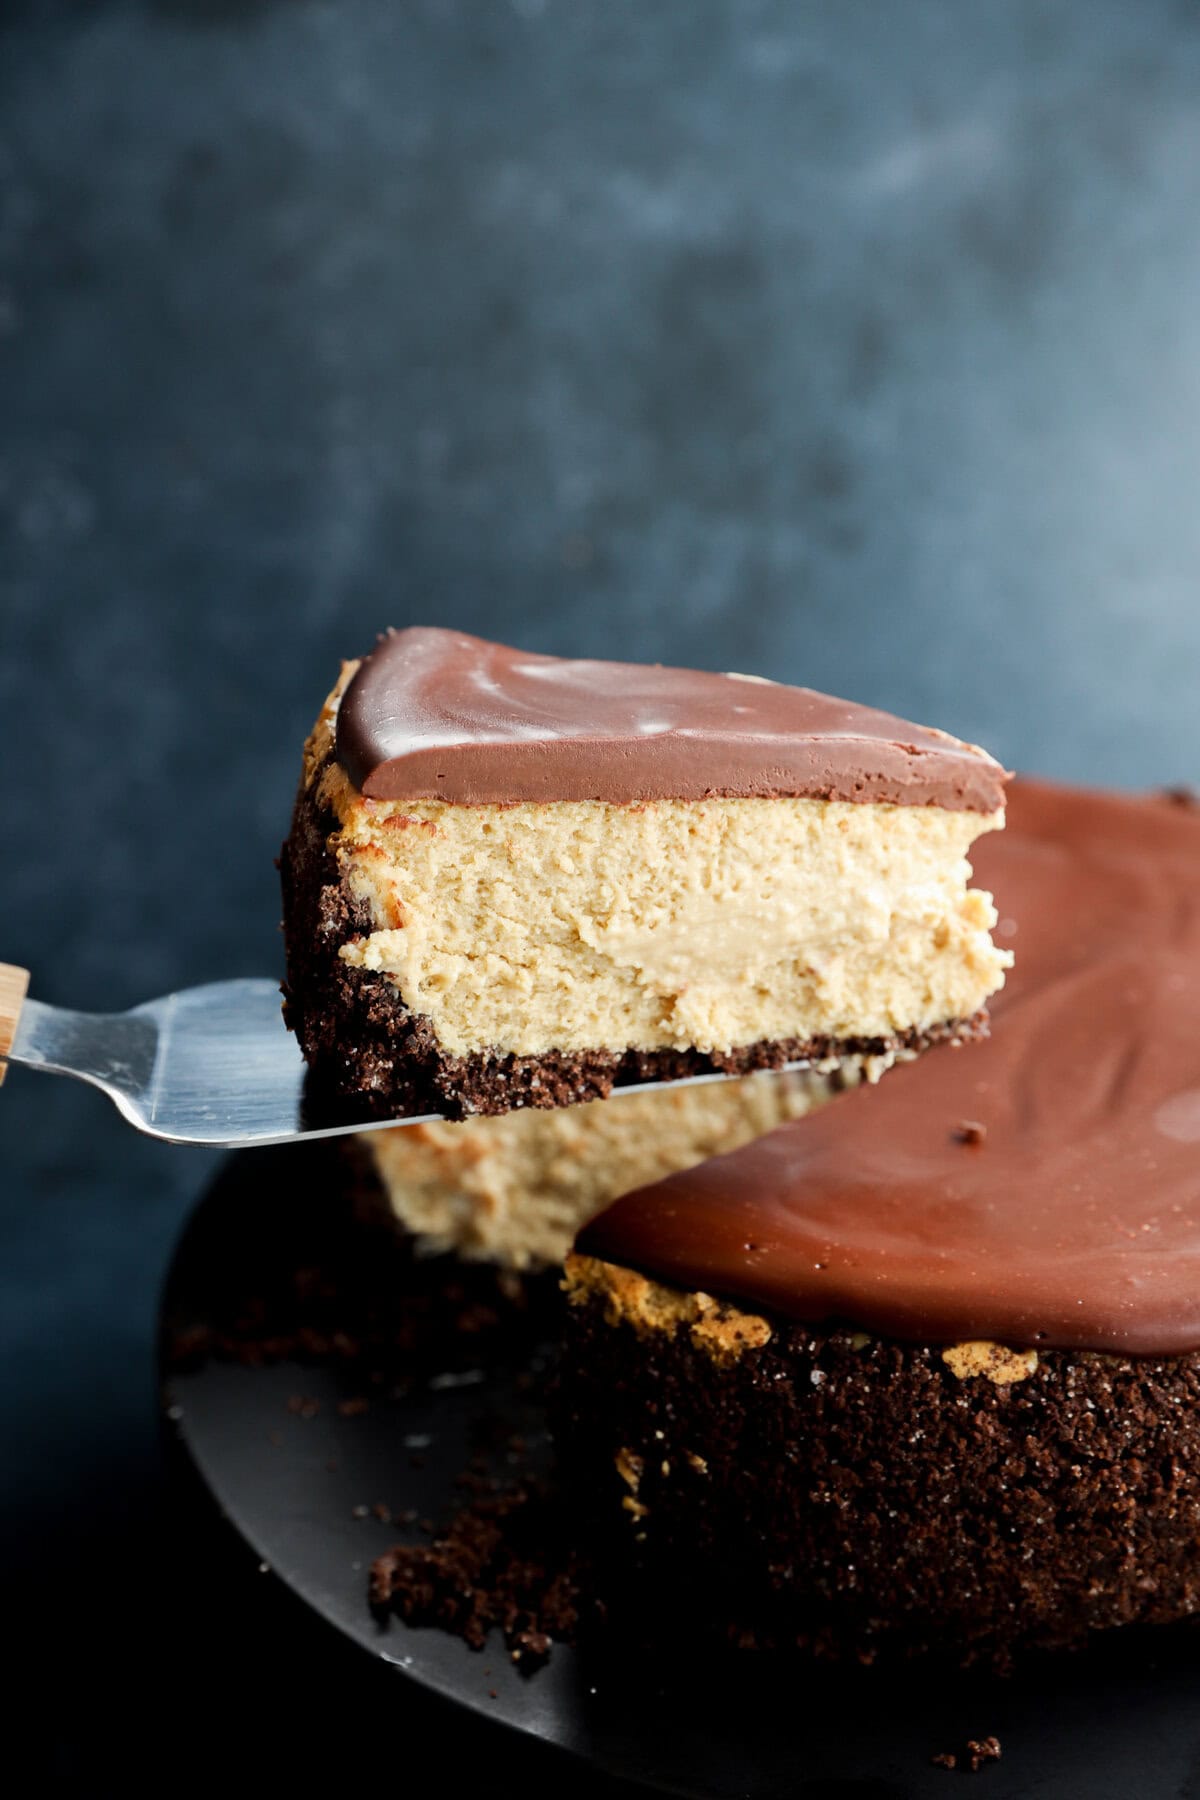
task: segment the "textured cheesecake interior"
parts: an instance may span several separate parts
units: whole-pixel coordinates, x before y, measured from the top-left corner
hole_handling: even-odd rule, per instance
[[[744,1144],[782,1122],[801,1116],[831,1092],[826,1080],[806,1073],[765,1074],[740,1079],[625,1094],[607,1102],[553,1110],[526,1110],[458,1123],[440,1122],[362,1134],[393,1212],[427,1251],[453,1251],[523,1269],[562,1261],[578,1229],[616,1196]]]
[[[336,691],[309,743],[307,768],[339,827],[332,846],[351,894],[368,905],[375,929],[339,947],[346,964],[392,978],[410,1010],[428,1019],[442,1049],[457,1057],[484,1050],[534,1056],[549,1051],[694,1049],[719,1053],[766,1039],[884,1038],[972,1016],[1001,984],[1008,957],[991,943],[991,897],[968,888],[967,851],[975,836],[1003,825],[1002,813],[805,799],[720,798],[621,805],[582,801],[480,805],[365,800],[330,756]]]

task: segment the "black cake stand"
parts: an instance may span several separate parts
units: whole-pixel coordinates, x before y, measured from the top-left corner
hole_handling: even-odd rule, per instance
[[[232,1557],[240,1539],[245,1580],[280,1584],[328,1642],[356,1647],[365,1681],[421,1689],[453,1771],[453,1719],[511,1759],[516,1738],[528,1744],[529,1792],[562,1791],[562,1780],[614,1782],[712,1800],[914,1800],[951,1793],[960,1776],[933,1765],[933,1754],[994,1733],[1004,1754],[977,1776],[987,1800],[1200,1800],[1200,1638],[1189,1631],[1133,1635],[1087,1657],[1039,1660],[1010,1679],[906,1669],[817,1668],[797,1658],[695,1653],[663,1628],[654,1652],[602,1640],[580,1650],[557,1646],[545,1667],[523,1675],[495,1633],[482,1652],[441,1630],[376,1619],[366,1600],[369,1563],[406,1533],[394,1521],[443,1520],[462,1498],[456,1482],[479,1443],[521,1442],[521,1458],[546,1465],[549,1452],[538,1374],[552,1353],[533,1316],[491,1334],[428,1339],[384,1374],[334,1337],[354,1328],[355,1297],[330,1299],[321,1286],[329,1266],[360,1258],[375,1281],[403,1288],[403,1262],[359,1252],[379,1235],[354,1216],[339,1152],[324,1146],[232,1158],[192,1219],[169,1276],[163,1311],[163,1400],[173,1448],[208,1510],[224,1519]],[[540,1744],[575,1759],[574,1772],[535,1752]],[[303,1315],[314,1292],[315,1328]]]

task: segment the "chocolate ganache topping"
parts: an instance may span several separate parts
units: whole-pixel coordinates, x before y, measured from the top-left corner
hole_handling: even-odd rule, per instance
[[[992,1037],[960,1052],[942,1049],[745,1148],[620,1199],[580,1234],[585,1254],[812,1323],[838,1320],[931,1345],[981,1337],[1008,1343],[1170,1356],[1200,1349],[1200,811],[1162,798],[1130,798],[1019,780],[1010,788],[1007,829],[977,846],[976,874],[997,897],[1000,941],[1016,949],[1016,966],[992,1008]]]
[[[668,798],[789,796],[906,804],[991,812],[1003,806],[1005,773],[986,752],[942,733],[809,690],[744,676],[588,660],[566,660],[509,648],[443,629],[413,628],[387,634],[354,674],[338,709],[337,758],[358,791],[370,800],[439,800],[464,804],[578,800],[626,803]]]

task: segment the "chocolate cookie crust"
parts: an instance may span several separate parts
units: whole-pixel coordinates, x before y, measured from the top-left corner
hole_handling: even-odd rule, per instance
[[[1055,1350],[1025,1358],[1023,1372],[957,1375],[941,1349],[750,1315],[716,1301],[697,1331],[694,1312],[649,1329],[613,1311],[610,1289],[575,1279],[557,1424],[560,1456],[583,1504],[597,1513],[619,1556],[639,1557],[652,1577],[706,1590],[706,1610],[746,1644],[801,1646],[869,1659],[883,1648],[1005,1663],[1020,1649],[1073,1647],[1118,1625],[1178,1621],[1200,1606],[1200,1355],[1147,1359]]]
[[[883,1037],[766,1040],[718,1054],[691,1050],[596,1050],[526,1055],[489,1051],[454,1057],[440,1048],[429,1019],[408,1009],[390,977],[348,965],[338,954],[340,944],[373,930],[370,907],[351,894],[328,843],[339,821],[317,801],[321,771],[298,790],[290,835],[280,855],[287,968],[285,1014],[310,1066],[314,1101],[331,1114],[365,1120],[433,1112],[452,1118],[501,1113],[524,1105],[548,1108],[608,1097],[616,1087],[709,1073],[746,1074],[795,1062],[827,1063],[849,1057],[884,1058],[987,1036],[987,1014]]]

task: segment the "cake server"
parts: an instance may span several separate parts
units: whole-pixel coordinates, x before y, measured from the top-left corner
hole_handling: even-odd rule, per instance
[[[236,979],[182,990],[117,1014],[86,1013],[28,999],[28,970],[0,963],[0,1083],[8,1062],[79,1079],[103,1090],[130,1124],[149,1136],[171,1143],[219,1148],[241,1148],[336,1135],[363,1129],[364,1122],[328,1124],[313,1116],[304,1096],[306,1067],[297,1043],[282,1021],[279,983],[266,979]],[[657,1087],[726,1080],[730,1077],[716,1072],[672,1082],[647,1082],[614,1089],[613,1097]],[[369,1121],[371,1129],[429,1122],[442,1114]]]

